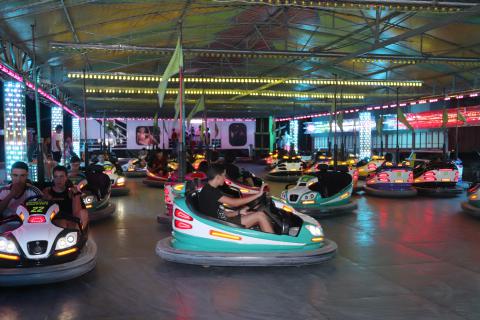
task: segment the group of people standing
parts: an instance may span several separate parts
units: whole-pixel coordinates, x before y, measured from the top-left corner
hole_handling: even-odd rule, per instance
[[[63,125],[57,125],[51,135],[43,138],[40,153],[41,151],[44,164],[44,170],[46,179],[53,180],[53,168],[59,164],[69,162],[72,157],[76,155],[73,149],[73,143],[71,137],[67,137],[64,142]],[[36,142],[36,137],[35,135],[31,138],[28,154],[29,161],[36,161],[38,152],[39,152],[37,143]]]

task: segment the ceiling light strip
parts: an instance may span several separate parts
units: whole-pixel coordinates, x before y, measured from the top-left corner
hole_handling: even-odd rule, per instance
[[[307,92],[309,93],[286,91],[261,91],[239,90],[217,89],[185,89],[185,95],[243,95],[263,97],[276,97],[299,98],[333,99],[334,99],[335,95],[334,93],[323,93]],[[132,88],[127,89],[117,88],[108,88],[104,89],[92,88],[87,88],[85,93],[92,94],[140,94],[144,95],[149,94],[157,94],[157,89],[145,88],[140,88],[136,89]],[[360,100],[365,98],[364,94],[345,93],[343,94],[337,94],[337,98],[341,98],[349,100]],[[172,95],[174,94],[178,94],[178,89],[167,89],[166,94]]]
[[[355,80],[315,79],[285,78],[261,77],[185,77],[183,82],[192,83],[220,83],[224,84],[228,83],[261,84],[268,84],[282,81],[287,84],[320,85],[358,86],[376,86],[415,87],[421,87],[424,82],[415,80],[401,81],[369,80]],[[162,77],[154,75],[136,74],[113,73],[85,73],[85,78],[95,80],[127,81],[150,82],[160,82]],[[70,72],[66,76],[71,79],[84,79],[84,72]],[[174,82],[178,82],[179,78],[170,78],[169,81]]]

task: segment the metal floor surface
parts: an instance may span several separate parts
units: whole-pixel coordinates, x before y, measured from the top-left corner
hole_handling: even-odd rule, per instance
[[[114,218],[93,225],[91,230],[98,247],[98,262],[93,272],[70,282],[32,287],[0,289],[0,320],[29,319],[339,319],[480,319],[480,221],[461,212],[460,203],[465,197],[450,199],[419,198],[396,200],[358,196],[359,208],[356,213],[320,220],[327,237],[338,243],[338,256],[329,262],[317,266],[281,268],[207,268],[168,263],[161,260],[154,252],[156,242],[169,234],[168,228],[157,224],[155,219],[159,210],[163,210],[163,190],[145,187],[139,179],[130,179],[129,185],[132,189],[130,196],[113,199],[117,206],[117,212]],[[278,195],[285,184],[270,183],[273,195]]]

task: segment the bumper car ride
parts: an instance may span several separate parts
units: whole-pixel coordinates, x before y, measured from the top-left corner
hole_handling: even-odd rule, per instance
[[[82,196],[82,198],[85,206],[88,212],[89,216],[89,221],[93,222],[96,221],[105,219],[111,217],[115,212],[116,208],[115,204],[110,202],[110,194],[100,198],[93,193],[86,190]]]
[[[297,181],[300,176],[301,176],[304,169],[304,165],[299,156],[296,156],[295,159],[289,158],[285,161],[280,162],[270,171],[266,175],[264,179],[277,182],[292,182]]]
[[[102,165],[104,170],[103,173],[109,177],[111,184],[111,196],[123,196],[129,194],[130,190],[126,185],[126,180],[125,176],[121,175],[117,169],[112,163],[108,162],[100,163],[96,165]]]
[[[95,242],[87,237],[86,231],[81,228],[77,218],[61,216],[58,205],[44,201],[30,201],[23,205],[19,206],[15,215],[0,221],[0,286],[26,286],[59,282],[76,278],[92,270],[96,265],[97,248]],[[68,228],[60,227],[55,223],[59,220],[68,221]]]
[[[207,182],[207,178],[206,174],[202,172],[196,171],[197,172],[190,173],[185,176],[185,182],[180,182],[175,171],[170,176],[169,181],[165,183],[164,188],[164,192],[165,212],[157,215],[157,222],[161,224],[171,224],[172,217],[173,211],[174,199],[180,197],[184,197],[185,193],[186,183],[190,182],[193,187],[198,190]]]
[[[372,156],[372,158],[367,161],[368,160],[363,160],[358,162],[357,165],[359,176],[360,179],[366,179],[370,174],[374,173],[377,169],[377,168],[381,166],[385,160],[383,156]]]
[[[417,195],[417,190],[412,186],[413,180],[413,173],[411,168],[402,166],[395,166],[391,165],[391,166],[380,167],[372,174],[368,177],[365,185],[364,190],[367,195],[389,198],[403,198],[412,197]]]
[[[295,185],[287,185],[285,190],[281,193],[281,199],[297,211],[317,218],[350,212],[357,209],[357,203],[352,201],[351,197],[353,189],[352,178],[350,174],[344,172],[334,171],[322,171],[303,176],[298,181]]]
[[[143,184],[144,184],[150,187],[154,187],[163,188],[165,184],[165,183],[169,181],[169,175],[168,173],[162,176],[161,176],[156,173],[154,173],[147,169],[147,177],[143,180]]]
[[[462,193],[463,189],[457,185],[459,177],[459,172],[455,164],[449,162],[440,162],[434,162],[424,163],[413,169],[414,181],[413,185],[420,195],[436,197],[454,197]]]
[[[464,211],[471,215],[475,217],[480,218],[480,184],[478,184],[473,187],[469,189],[467,194],[468,200],[467,202],[462,202],[461,206]]]
[[[174,199],[174,218],[172,222],[173,231],[171,237],[164,238],[157,243],[156,252],[163,260],[179,263],[208,266],[296,266],[321,263],[334,257],[337,247],[335,243],[325,238],[321,227],[318,222],[307,216],[297,212],[291,207],[276,199],[269,199],[265,196],[256,199],[251,206],[263,205],[267,214],[274,223],[275,235],[251,229],[247,229],[242,226],[203,215],[198,210],[198,195],[195,191],[184,198]]]
[[[141,178],[146,177],[147,173],[146,166],[144,167],[140,166],[140,160],[138,159],[132,159],[122,166],[122,169],[126,177],[131,178]]]
[[[78,187],[82,192],[82,199],[85,207],[88,211],[90,221],[95,221],[107,218],[113,215],[116,208],[114,204],[110,203],[111,187],[111,182],[109,176],[103,173],[103,167],[96,165],[94,165],[87,168],[86,176],[87,184]]]

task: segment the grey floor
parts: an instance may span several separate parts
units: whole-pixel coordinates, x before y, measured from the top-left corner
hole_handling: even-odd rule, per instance
[[[115,218],[94,225],[91,230],[99,248],[97,268],[79,279],[64,283],[26,288],[0,289],[0,319],[281,319],[480,319],[480,222],[462,213],[459,207],[465,196],[453,199],[439,199],[417,198],[410,200],[387,200],[362,196],[356,197],[359,203],[359,212],[321,221],[328,237],[337,242],[339,249],[336,259],[321,265],[297,268],[207,268],[172,264],[163,261],[153,252],[156,242],[170,233],[167,228],[157,225],[155,218],[159,210],[163,210],[163,190],[144,187],[139,179],[128,183],[132,189],[131,196],[116,199],[117,213]],[[284,185],[271,183],[273,194],[278,195]]]

